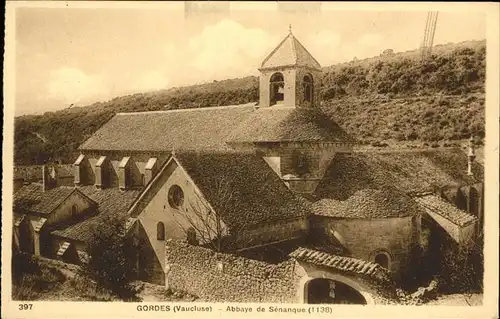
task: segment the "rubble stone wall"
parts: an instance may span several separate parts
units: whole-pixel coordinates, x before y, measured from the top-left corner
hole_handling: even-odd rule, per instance
[[[173,290],[185,291],[207,301],[223,302],[268,302],[291,303],[297,302],[297,290],[301,275],[300,269],[293,260],[288,260],[279,264],[270,264],[228,254],[218,253],[208,249],[169,239],[166,243],[166,285]]]

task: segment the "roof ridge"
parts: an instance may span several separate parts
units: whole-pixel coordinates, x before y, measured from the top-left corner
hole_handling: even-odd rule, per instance
[[[297,53],[296,42],[299,42],[291,32],[289,35],[292,39],[292,52],[295,66],[296,65],[298,65],[298,57]],[[300,46],[300,43],[299,44]]]
[[[237,108],[243,108],[253,106],[255,106],[255,102],[250,103],[234,105],[220,106],[192,108],[185,108],[169,110],[155,111],[130,112],[121,112],[115,114],[117,115],[125,115],[148,114],[170,113],[185,112],[203,111],[208,110],[221,110]]]

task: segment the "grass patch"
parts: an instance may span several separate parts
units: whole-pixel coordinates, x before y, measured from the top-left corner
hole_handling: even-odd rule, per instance
[[[67,270],[61,271],[58,265],[26,254],[14,253],[12,263],[12,296],[13,300],[46,300],[69,301],[107,301],[120,300],[114,293],[100,286],[86,276],[72,270]]]
[[[55,289],[66,281],[66,278],[62,272],[56,268],[44,264],[40,264],[35,258],[27,255],[19,254],[15,254],[13,257],[13,283],[12,298],[15,300],[37,300],[44,294]]]

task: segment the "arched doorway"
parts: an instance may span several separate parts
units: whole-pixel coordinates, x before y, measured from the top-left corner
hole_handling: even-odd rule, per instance
[[[306,302],[309,304],[355,304],[366,305],[367,303],[366,299],[359,291],[345,283],[336,280],[324,278],[314,278],[307,282],[304,287],[305,291]]]
[[[387,269],[389,269],[389,259],[386,253],[380,253],[376,255],[374,259],[375,263],[376,263],[383,267]]]

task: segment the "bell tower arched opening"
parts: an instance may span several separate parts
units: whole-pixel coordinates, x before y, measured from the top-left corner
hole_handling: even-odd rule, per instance
[[[284,102],[284,91],[285,87],[284,82],[284,77],[282,73],[278,72],[276,72],[271,76],[270,81],[270,105],[280,104]]]
[[[307,102],[313,104],[314,92],[314,84],[312,75],[308,74],[303,77],[303,90],[304,94],[303,98],[304,102]]]

